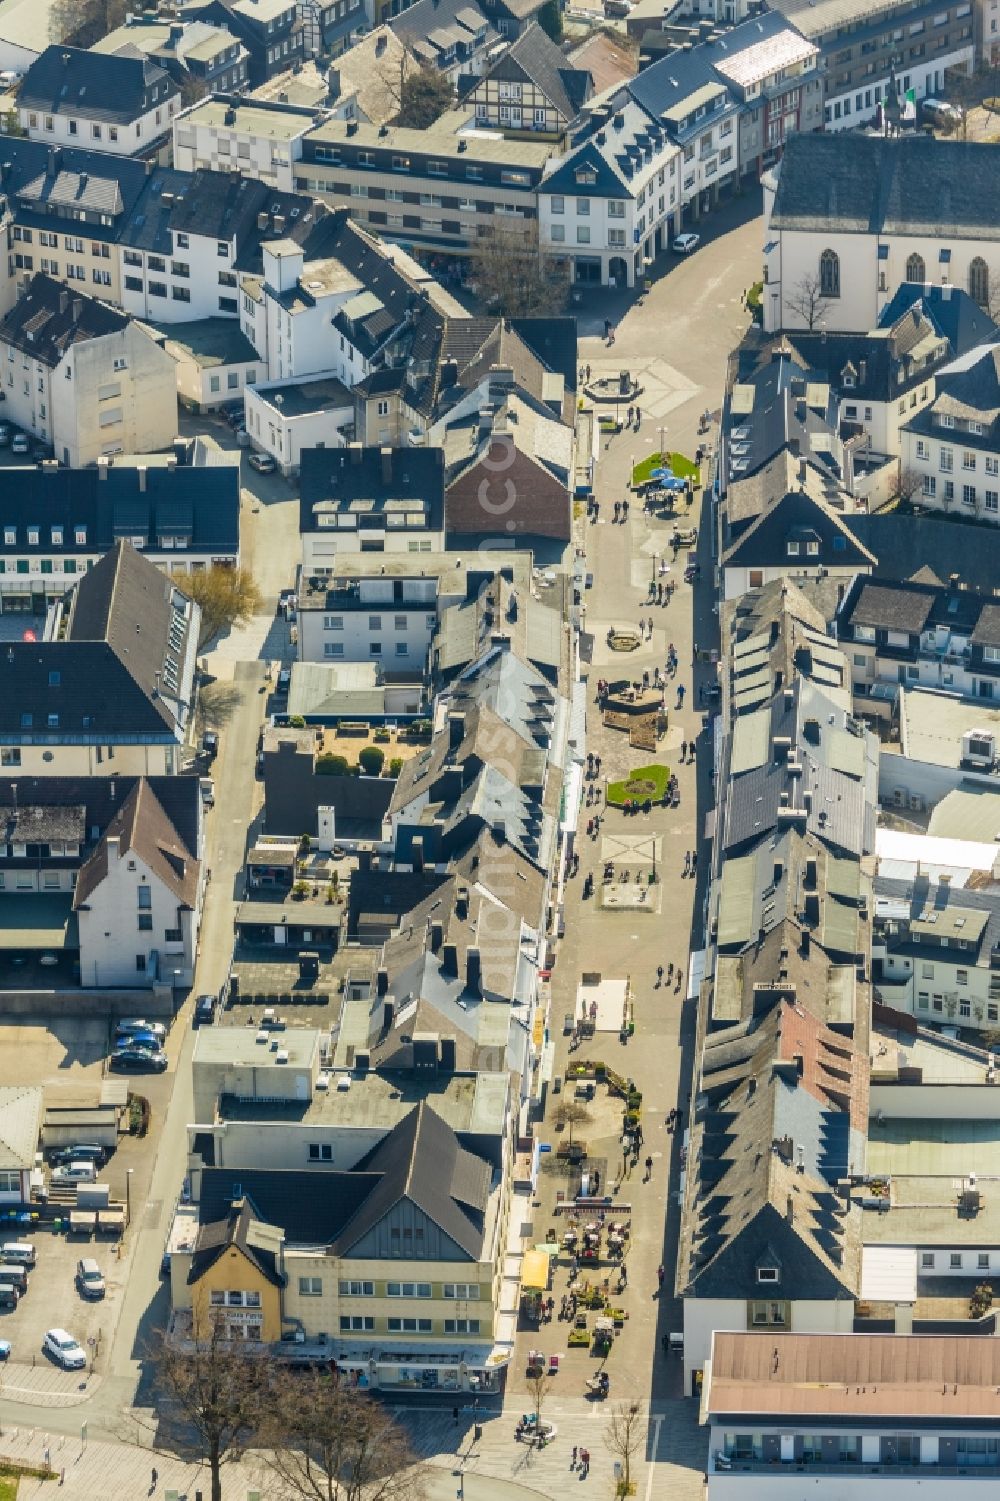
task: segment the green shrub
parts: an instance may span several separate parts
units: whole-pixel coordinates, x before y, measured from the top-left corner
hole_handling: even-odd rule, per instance
[[[378,747],[373,745],[364,747],[359,754],[358,763],[362,771],[368,776],[380,776],[385,759],[384,752]]]
[[[349,764],[346,758],[340,754],[326,753],[317,757],[316,768],[316,774],[338,776],[344,776],[349,774],[350,770]]]
[[[388,770],[388,775],[392,778],[398,778],[401,773],[403,765],[403,759],[400,757],[395,757],[390,760]]]
[[[305,728],[305,720],[303,716],[299,715],[294,715],[290,717],[288,722],[290,727],[300,729]]]
[[[373,740],[377,743],[388,743],[391,737],[388,728],[384,727],[380,727],[374,731]]]

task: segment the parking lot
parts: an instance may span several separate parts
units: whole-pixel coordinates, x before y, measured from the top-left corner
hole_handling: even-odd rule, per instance
[[[115,1322],[126,1274],[126,1265],[118,1260],[117,1242],[105,1237],[67,1235],[43,1225],[28,1232],[22,1227],[0,1228],[1,1241],[28,1240],[36,1247],[36,1266],[28,1272],[28,1289],[15,1310],[0,1309],[0,1338],[10,1342],[12,1350],[3,1375],[4,1388],[26,1382],[34,1389],[38,1376],[26,1377],[22,1367],[45,1373],[42,1388],[65,1394],[78,1387],[86,1372],[64,1371],[41,1350],[45,1331],[55,1326],[62,1327],[75,1338],[98,1364],[101,1347],[109,1338]],[[75,1283],[77,1262],[81,1257],[94,1257],[106,1281],[106,1296],[100,1300],[82,1298]]]
[[[11,1342],[11,1355],[0,1376],[5,1393],[40,1392],[42,1400],[63,1401],[80,1387],[87,1372],[64,1372],[41,1352],[46,1329],[62,1326],[83,1345],[99,1373],[118,1319],[127,1264],[119,1259],[119,1238],[108,1233],[70,1234],[64,1215],[58,1225],[49,1217],[27,1226],[6,1220],[0,1207],[0,1242],[23,1239],[35,1245],[37,1261],[28,1275],[28,1291],[14,1310],[0,1309],[0,1339]],[[105,1080],[149,1102],[149,1127],[145,1136],[126,1134],[129,1116],[127,1109],[116,1149],[97,1173],[98,1182],[108,1185],[112,1204],[128,1205],[130,1219],[150,1223],[150,1211],[162,1208],[146,1204],[159,1132],[164,1122],[184,1027],[175,1025],[165,1043],[171,1066],[165,1074],[120,1074],[106,1072],[105,1064],[113,1039],[113,1024],[109,1019],[61,1016],[28,1021],[0,1016],[0,1085],[41,1085],[46,1108],[86,1108],[99,1100]],[[95,1258],[106,1281],[106,1294],[102,1300],[83,1299],[74,1283],[78,1260],[85,1256]],[[53,1216],[58,1214],[54,1201],[48,1205]],[[77,1140],[87,1140],[84,1129]]]

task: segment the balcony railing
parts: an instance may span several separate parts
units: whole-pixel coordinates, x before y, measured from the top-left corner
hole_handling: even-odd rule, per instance
[[[719,1474],[735,1473],[767,1474],[784,1478],[804,1474],[840,1476],[921,1477],[981,1476],[992,1479],[1000,1476],[1000,1463],[988,1463],[945,1464],[934,1462],[893,1463],[869,1463],[852,1460],[833,1461],[800,1459],[791,1461],[726,1458],[717,1453],[712,1459],[712,1473]]]

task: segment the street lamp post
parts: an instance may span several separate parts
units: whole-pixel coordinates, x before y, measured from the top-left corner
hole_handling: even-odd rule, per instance
[[[129,1167],[126,1172],[126,1229],[129,1225],[131,1216],[131,1180],[134,1169]]]

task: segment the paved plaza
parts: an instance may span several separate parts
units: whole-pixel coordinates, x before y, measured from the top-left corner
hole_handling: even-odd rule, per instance
[[[759,265],[761,225],[753,204],[741,199],[704,224],[705,242],[689,259],[672,259],[644,301],[627,312],[613,297],[581,309],[580,362],[596,372],[630,370],[645,387],[641,427],[603,440],[596,480],[601,520],[578,517],[576,544],[585,554],[594,585],[586,592],[588,749],[601,757],[601,786],[640,766],[663,762],[679,778],[680,806],[633,815],[596,805],[604,820],[597,840],[586,837],[587,807],[578,833],[579,874],[567,883],[566,928],[550,983],[555,1075],[565,1078],[569,1061],[589,1058],[632,1080],[642,1095],[643,1142],[637,1167],[621,1156],[622,1103],[600,1086],[591,1123],[579,1129],[604,1180],[631,1221],[626,1288],[613,1300],[627,1314],[606,1361],[614,1401],[637,1400],[647,1416],[647,1437],[634,1469],[639,1500],[701,1501],[707,1444],[694,1401],[681,1392],[681,1361],[661,1349],[664,1336],[683,1327],[673,1290],[681,1137],[666,1130],[667,1113],[687,1100],[695,1010],[686,998],[688,954],[701,945],[702,876],[684,876],[684,853],[698,849],[712,799],[710,734],[703,727],[697,692],[718,634],[712,603],[710,525],[698,492],[689,523],[698,527],[702,578],[694,592],[675,568],[676,591],[668,607],[648,604],[648,585],[666,558],[674,522],[645,516],[636,502],[624,526],[610,521],[614,501],[625,497],[632,464],[660,444],[693,456],[700,414],[721,404],[727,355],[747,325],[741,297]],[[429,1501],[463,1492],[471,1501],[513,1501],[527,1493],[557,1496],[571,1483],[611,1496],[613,1459],[604,1442],[608,1406],[588,1398],[585,1381],[601,1364],[588,1350],[568,1349],[569,1323],[554,1316],[551,1322],[520,1330],[502,1410],[461,1411],[456,1423],[449,1405],[398,1408],[418,1450],[434,1471]],[[2,1393],[2,1453],[38,1463],[47,1447],[67,1497],[110,1500],[209,1493],[205,1471],[125,1440],[136,1432],[127,1415],[139,1381],[139,1408],[150,1401],[142,1384],[142,1341],[153,1311],[150,1296],[162,1236],[139,1228],[136,1252],[144,1274],[130,1284],[120,1331],[102,1369],[70,1405],[52,1406],[44,1383],[12,1371]],[[232,923],[231,880],[257,793],[251,775],[262,643],[278,627],[263,613],[227,649],[240,695],[230,733],[233,776],[220,778],[214,887],[202,948],[220,974]],[[610,624],[634,628],[652,615],[654,628],[618,675],[637,680],[663,666],[672,643],[680,666],[666,693],[667,730],[655,753],[630,749],[627,734],[603,726],[596,699],[597,678],[613,675],[605,637]],[[603,1030],[570,1053],[561,1018],[574,1011],[581,975],[628,979],[635,1023],[632,1036]],[[529,1349],[562,1357],[543,1408],[558,1433],[541,1452],[516,1441],[514,1424],[530,1403],[525,1371]],[[588,873],[599,890],[605,857],[631,869],[658,869],[651,911],[626,902],[614,910],[581,895]],[[556,1203],[576,1182],[556,1165],[560,1133],[549,1112],[537,1128],[550,1151],[531,1208],[532,1244],[557,1224]],[[175,1161],[190,1114],[190,1087],[179,1076],[152,1189],[165,1202],[176,1186]],[[242,1501],[250,1490],[281,1500],[249,1462],[226,1470],[224,1501]],[[260,513],[261,553],[295,522],[290,508],[275,506]],[[551,1289],[557,1311],[570,1282],[569,1258],[559,1257]],[[593,1465],[586,1481],[570,1468],[573,1445],[589,1447]],[[680,970],[681,984],[656,985],[659,964]],[[618,323],[613,349],[599,336],[606,314]],[[20,1487],[21,1501],[52,1490],[29,1480]],[[681,746],[695,741],[695,761],[680,760]],[[677,683],[686,688],[683,708],[675,708]],[[278,585],[278,572],[266,580],[269,601]]]

